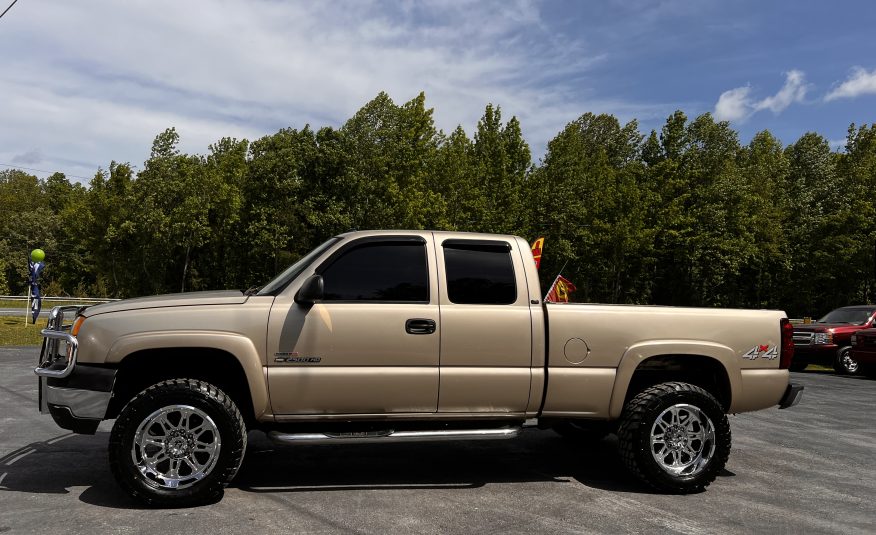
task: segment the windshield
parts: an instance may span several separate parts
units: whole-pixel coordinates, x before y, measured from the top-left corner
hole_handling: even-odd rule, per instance
[[[836,309],[818,320],[817,323],[851,324],[858,325],[862,325],[866,323],[873,311],[870,309]]]
[[[283,289],[286,285],[297,277],[302,272],[317,258],[331,246],[340,239],[335,237],[328,240],[310,252],[288,268],[258,291],[256,295],[272,295]]]

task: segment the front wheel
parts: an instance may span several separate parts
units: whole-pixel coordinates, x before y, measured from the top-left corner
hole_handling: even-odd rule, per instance
[[[848,375],[856,375],[860,372],[859,364],[851,355],[851,347],[843,347],[838,352],[834,364],[834,368],[837,373]]]
[[[241,414],[231,399],[215,386],[194,379],[175,379],[159,383],[143,391],[125,406],[113,427],[109,443],[110,468],[118,483],[132,496],[150,505],[166,507],[183,507],[215,501],[240,467],[246,447],[246,428]]]
[[[621,457],[630,471],[649,485],[664,492],[681,493],[700,492],[713,482],[728,460],[731,444],[731,433],[728,420],[721,406],[713,396],[701,388],[687,383],[669,382],[647,388],[628,402],[621,417],[618,435]]]

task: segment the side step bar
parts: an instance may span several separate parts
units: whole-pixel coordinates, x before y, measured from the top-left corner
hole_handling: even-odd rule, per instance
[[[510,439],[518,436],[522,432],[522,427],[505,427],[507,428],[489,429],[444,430],[414,431],[380,431],[337,433],[284,433],[276,431],[272,431],[267,434],[269,439],[276,443],[293,445],[358,444],[377,443],[470,440],[483,440]]]

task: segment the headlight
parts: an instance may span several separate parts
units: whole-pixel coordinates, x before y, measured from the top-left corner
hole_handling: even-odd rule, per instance
[[[833,342],[833,334],[828,332],[826,333],[815,333],[814,338],[814,344],[829,344]]]

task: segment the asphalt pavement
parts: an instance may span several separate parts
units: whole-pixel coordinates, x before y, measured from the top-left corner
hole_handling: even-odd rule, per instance
[[[0,316],[24,316],[25,312],[30,313],[25,307],[21,307],[19,308],[0,308]],[[46,308],[45,307],[40,311],[39,317],[48,317],[52,307]]]
[[[526,430],[519,439],[492,442],[276,447],[253,431],[242,469],[219,503],[190,509],[149,510],[127,497],[116,485],[107,466],[106,448],[111,422],[104,422],[95,436],[73,435],[57,427],[49,416],[38,414],[36,380],[31,370],[37,358],[36,348],[0,348],[0,533],[348,533],[770,533],[874,533],[876,521],[876,381],[821,373],[793,373],[793,380],[807,386],[801,404],[788,410],[773,409],[731,417],[733,448],[726,470],[704,493],[682,496],[655,494],[627,474],[620,462],[613,437],[590,447],[565,440],[551,431]]]

